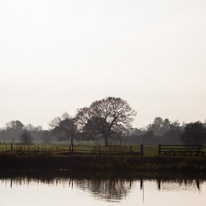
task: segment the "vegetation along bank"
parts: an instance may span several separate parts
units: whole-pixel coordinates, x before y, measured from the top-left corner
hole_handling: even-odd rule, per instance
[[[25,153],[9,152],[0,155],[0,169],[7,169],[11,170],[20,169],[63,169],[71,171],[118,171],[143,172],[141,171],[150,172],[180,172],[187,173],[202,172],[206,172],[206,157],[202,156],[166,156],[162,155],[150,156],[141,156],[134,154],[92,154],[64,153],[58,154],[47,152],[43,152],[37,153],[33,152]]]

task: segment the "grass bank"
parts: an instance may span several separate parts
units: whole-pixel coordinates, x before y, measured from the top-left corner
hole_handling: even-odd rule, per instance
[[[48,152],[37,153],[33,152],[22,153],[12,152],[9,152],[0,154],[0,170],[31,169],[65,169],[69,171],[102,171],[133,172],[175,172],[188,173],[199,172],[203,173],[206,172],[206,157],[191,156],[186,157],[178,156],[148,156],[144,157],[130,154],[126,155],[117,154],[113,155],[109,154],[81,154],[61,153],[57,154]]]

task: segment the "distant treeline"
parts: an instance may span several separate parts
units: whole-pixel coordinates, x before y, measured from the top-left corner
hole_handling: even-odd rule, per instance
[[[20,141],[24,144],[30,144],[34,141],[41,141],[48,144],[54,141],[69,141],[72,146],[75,141],[92,141],[95,143],[104,143],[106,147],[110,144],[120,144],[124,143],[131,144],[206,144],[206,123],[197,122],[186,124],[181,124],[177,121],[172,122],[167,118],[156,117],[153,122],[144,128],[132,128],[132,123],[136,115],[136,111],[132,109],[130,105],[124,100],[120,98],[108,97],[103,99],[95,101],[88,107],[84,107],[77,110],[77,114],[75,116],[71,116],[67,113],[65,113],[61,116],[55,118],[49,123],[51,130],[43,130],[41,126],[36,127],[31,124],[25,125],[19,120],[11,121],[6,124],[4,129],[0,130],[0,141]]]
[[[181,139],[181,135],[184,131],[186,126],[190,125],[185,123],[181,124],[177,121],[172,122],[168,119],[163,119],[160,117],[156,117],[152,123],[143,128],[132,128],[128,135],[124,136],[121,140],[117,141],[116,139],[112,139],[110,143],[137,144],[185,144]],[[60,139],[56,134],[53,134],[52,130],[45,130],[40,126],[36,126],[36,127],[31,124],[24,125],[21,121],[17,120],[12,120],[5,125],[5,127],[0,130],[0,141],[4,141],[15,142],[20,140],[20,135],[23,130],[28,130],[31,135],[34,141],[39,141],[46,144],[52,143],[52,141],[66,141],[67,139],[62,137],[62,135]],[[87,141],[87,140],[91,142],[91,138],[84,136],[79,136],[79,138],[76,138],[76,141]],[[198,123],[201,124],[206,128],[206,123]],[[101,138],[97,138],[98,142],[101,142]],[[96,142],[93,138],[94,144]],[[196,123],[189,123],[194,124]],[[103,139],[102,142],[103,144]]]
[[[197,122],[191,123],[186,124],[186,123],[181,124],[177,121],[172,122],[167,118],[164,119],[160,117],[156,117],[153,122],[154,123],[150,124],[144,128],[134,128],[133,130],[128,137],[127,142],[133,144],[204,144],[206,140],[206,123]]]
[[[185,124],[181,124],[177,121],[172,122],[167,118],[163,119],[160,117],[156,117],[153,122],[147,126],[143,128],[137,129],[139,128],[134,128],[130,135],[129,134],[128,141],[129,143],[138,144],[182,144],[182,140],[181,142],[180,137],[181,134],[184,130]]]
[[[34,141],[39,141],[43,142],[48,143],[53,140],[55,140],[50,131],[48,130],[43,130],[41,126],[38,126],[36,127],[31,124],[24,125],[21,121],[17,120],[13,120],[9,122],[8,122],[3,129],[0,130],[0,140],[2,141],[6,141],[15,142],[20,140],[20,136],[24,130],[27,130],[31,135]]]

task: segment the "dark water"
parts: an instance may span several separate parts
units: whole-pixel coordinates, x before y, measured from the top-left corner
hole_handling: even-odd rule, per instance
[[[36,176],[34,171],[32,175],[8,174],[1,175],[0,180],[0,191],[1,205],[17,205],[26,206],[30,205],[47,206],[56,206],[83,205],[88,206],[123,205],[128,206],[139,205],[154,206],[156,205],[161,206],[166,205],[171,206],[186,205],[184,206],[206,205],[206,183],[204,179],[189,179],[185,178],[179,179],[163,179],[159,178],[157,179],[129,178],[131,179],[120,177],[122,178],[104,176],[98,177],[77,177],[79,176],[72,177],[68,175],[53,175],[51,176],[45,172]]]

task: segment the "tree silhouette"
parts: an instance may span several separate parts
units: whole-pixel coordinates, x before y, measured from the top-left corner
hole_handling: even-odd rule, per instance
[[[61,116],[63,117],[58,117],[51,121],[50,125],[52,128],[51,132],[58,138],[56,139],[63,139],[61,140],[67,139],[65,140],[70,140],[71,146],[73,145],[73,141],[77,135],[78,134],[78,130],[76,118],[71,117],[68,113],[65,113]]]
[[[79,109],[77,116],[78,122],[80,127],[83,132],[88,134],[91,136],[95,136],[100,134],[103,136],[105,143],[106,147],[109,143],[109,139],[113,136],[123,134],[128,132],[128,129],[132,128],[131,127],[131,123],[136,113],[125,100],[123,100],[120,98],[109,97],[94,102],[88,107],[83,108]]]
[[[31,136],[31,135],[28,130],[23,130],[23,131],[19,136],[21,143],[27,145],[31,145],[32,144],[32,140],[33,140]]]
[[[180,140],[185,144],[204,144],[206,141],[206,129],[202,123],[200,122],[196,122],[194,123],[190,123],[185,125],[184,131],[180,136]]]
[[[17,120],[15,121],[13,120],[11,121],[7,123],[6,122],[6,126],[7,130],[16,130],[20,131],[23,130],[24,125],[23,124],[21,121]]]

